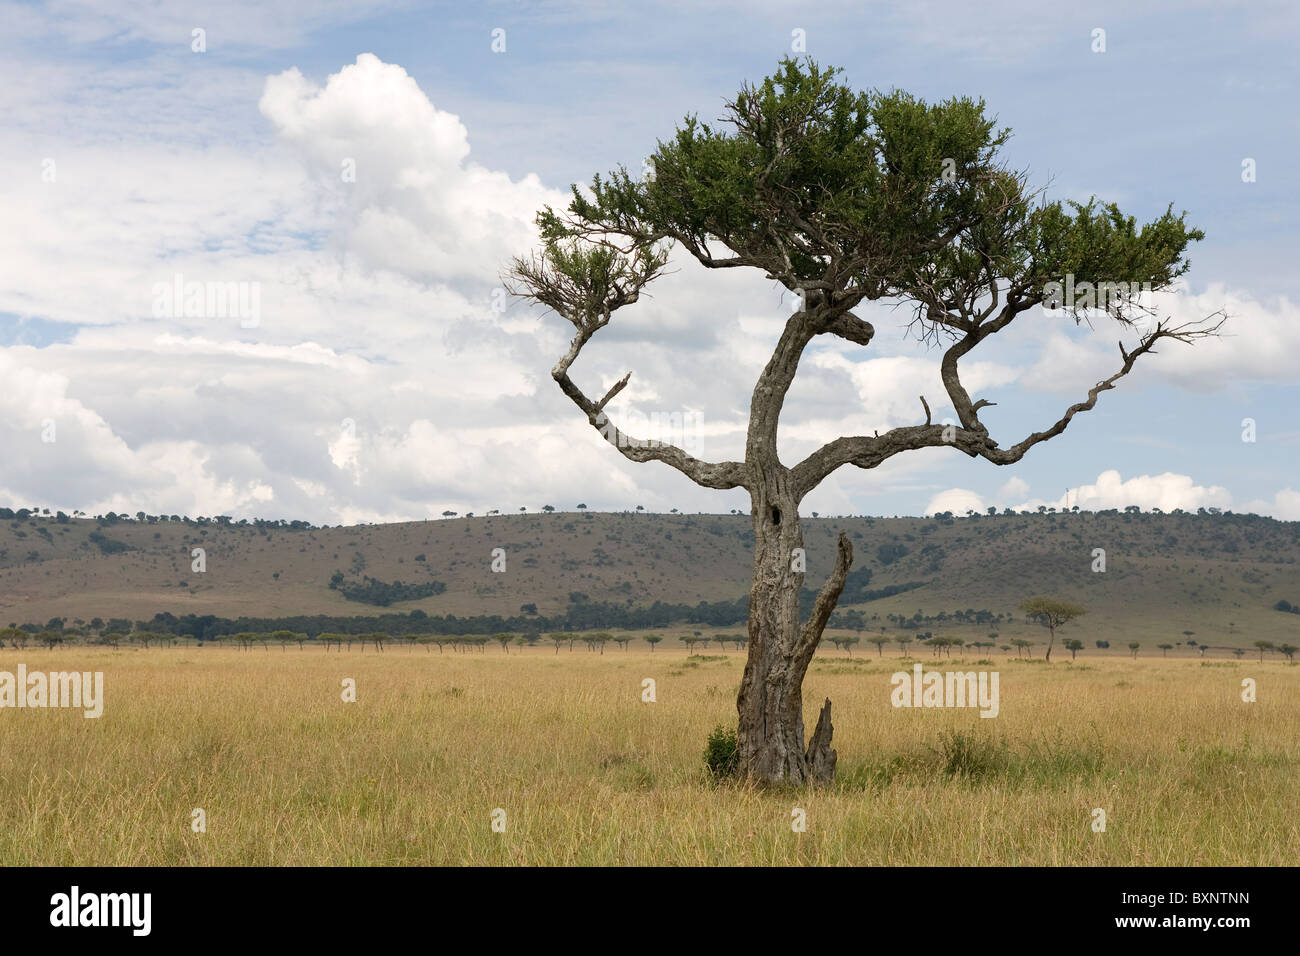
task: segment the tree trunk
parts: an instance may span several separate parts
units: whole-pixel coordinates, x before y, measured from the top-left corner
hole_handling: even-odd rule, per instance
[[[840,534],[834,571],[817,599],[808,623],[800,627],[799,598],[804,576],[795,551],[804,547],[795,498],[786,490],[786,475],[776,474],[769,486],[754,495],[755,560],[748,621],[749,647],[737,704],[739,718],[738,739],[740,764],[749,780],[760,784],[826,782],[833,779],[836,755],[831,746],[830,700],[823,705],[815,734],[805,746],[802,682],[825,625],[842,589],[853,551],[845,534]]]

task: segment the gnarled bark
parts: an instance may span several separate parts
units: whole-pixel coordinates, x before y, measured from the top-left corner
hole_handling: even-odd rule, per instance
[[[835,753],[830,747],[832,730],[827,700],[811,742],[805,743],[802,691],[803,680],[828,619],[843,588],[853,552],[845,534],[839,537],[835,568],[812,608],[808,622],[800,626],[799,597],[805,578],[796,551],[804,547],[795,498],[790,493],[790,472],[782,469],[771,476],[770,486],[759,486],[754,495],[755,554],[753,583],[750,596],[748,656],[737,701],[740,762],[748,779],[761,784],[828,782],[834,777]]]

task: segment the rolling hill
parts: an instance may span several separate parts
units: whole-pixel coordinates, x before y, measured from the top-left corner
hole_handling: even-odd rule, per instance
[[[752,541],[749,516],[566,512],[502,515],[345,527],[207,519],[46,516],[0,509],[0,625],[116,618],[147,621],[158,613],[274,618],[301,615],[359,616],[420,610],[429,615],[477,616],[560,615],[583,601],[641,608],[657,601],[686,605],[742,599],[748,590]],[[994,630],[1007,637],[1042,635],[1016,612],[1016,603],[1029,594],[1046,593],[1079,602],[1090,612],[1069,634],[1093,642],[1162,639],[1181,646],[1190,631],[1201,644],[1249,647],[1254,640],[1300,643],[1300,616],[1274,610],[1280,600],[1300,603],[1300,523],[1234,514],[1137,513],[1132,511],[919,518],[805,518],[809,588],[818,586],[827,572],[839,530],[847,531],[855,549],[854,586],[840,606],[862,610],[868,635],[920,612],[922,630],[949,631],[972,640]],[[987,610],[996,620],[966,623],[951,614]],[[1105,572],[1093,571],[1097,548],[1105,551]],[[203,549],[204,571],[193,570],[195,548]]]

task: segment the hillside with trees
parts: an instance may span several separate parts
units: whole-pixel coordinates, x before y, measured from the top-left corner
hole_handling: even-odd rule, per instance
[[[0,509],[0,626],[120,622],[227,619],[238,631],[421,632],[480,633],[667,627],[744,628],[753,534],[748,516],[572,512],[553,508],[550,512],[493,514],[384,525],[318,528],[303,522],[256,522],[152,515],[83,517]],[[944,634],[996,646],[1047,637],[1018,607],[1028,596],[1046,594],[1087,607],[1087,618],[1069,625],[1063,638],[1082,640],[1090,652],[1101,639],[1121,652],[1135,639],[1151,654],[1166,640],[1178,654],[1202,645],[1255,649],[1255,641],[1295,645],[1300,634],[1300,524],[1250,515],[1129,511],[944,515],[925,518],[811,517],[803,521],[810,581],[828,573],[841,529],[852,539],[856,559],[830,628],[861,638],[845,652],[878,652],[870,638],[908,636],[919,642]]]

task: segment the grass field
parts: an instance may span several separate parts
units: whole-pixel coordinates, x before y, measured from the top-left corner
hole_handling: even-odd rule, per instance
[[[0,862],[5,865],[344,864],[862,864],[1283,865],[1300,859],[1300,668],[1282,662],[1102,659],[1046,665],[996,655],[989,663],[920,660],[928,668],[1000,671],[1000,715],[981,720],[976,710],[894,709],[888,680],[903,659],[818,655],[805,686],[806,713],[831,696],[840,774],[831,789],[764,792],[708,781],[701,759],[705,737],[720,722],[732,723],[743,654],[551,651],[443,653],[391,648],[383,654],[181,648],[146,650],[75,649],[0,653],[0,670],[103,670],[105,714],[90,720],[71,710],[0,709]],[[656,680],[657,702],[642,703],[642,679]],[[1257,702],[1240,699],[1246,676],[1257,681]],[[343,679],[356,680],[356,703],[341,700]],[[190,828],[195,807],[206,812],[206,833]],[[1106,831],[1093,832],[1093,808],[1106,811]],[[806,833],[791,829],[795,807],[806,814]],[[505,832],[493,832],[492,813],[505,810]]]

